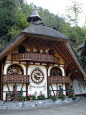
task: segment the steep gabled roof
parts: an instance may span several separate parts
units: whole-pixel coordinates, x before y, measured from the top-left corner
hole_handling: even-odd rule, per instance
[[[19,44],[23,41],[24,41],[26,37],[24,36],[27,36],[32,37],[30,36],[35,37],[33,36],[38,37],[39,37],[43,39],[45,38],[48,39],[60,41],[64,41],[64,42],[70,39],[68,38],[67,37],[56,30],[52,28],[51,27],[46,25],[42,22],[40,23],[41,22],[37,23],[34,23],[32,24],[21,32],[18,36],[11,40],[0,52],[0,60],[3,58],[4,52],[7,56],[8,51],[9,53],[14,47],[15,49],[15,44]]]
[[[39,24],[32,24],[32,25],[23,30],[22,32],[28,34],[28,35],[31,34],[40,35],[41,36],[52,37],[56,39],[60,39],[58,38],[67,40],[70,38],[68,38],[64,35],[60,33],[60,32],[55,29],[51,28],[50,26]]]
[[[69,38],[68,38],[64,35],[57,31],[56,29],[52,28],[51,27],[46,25],[43,21],[43,20],[38,19],[38,20],[33,22],[30,26],[25,29],[16,37],[9,42],[0,52],[0,60],[2,59],[10,52],[22,42],[27,38],[25,37],[33,37],[43,39],[47,39],[51,41],[56,41],[54,42],[59,41],[65,42],[67,48],[66,49],[68,50],[67,53],[70,52],[70,56],[71,56],[75,64],[79,69],[85,78],[86,76],[86,75],[81,65],[80,64],[80,63],[71,46],[70,47],[70,42]],[[33,17],[34,20],[35,17]],[[32,20],[32,19],[31,17],[30,19]]]

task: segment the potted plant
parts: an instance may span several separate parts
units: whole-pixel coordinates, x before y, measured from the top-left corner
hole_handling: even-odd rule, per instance
[[[46,99],[44,95],[42,94],[41,94],[36,97],[40,100],[45,100]]]
[[[71,96],[75,93],[69,93],[68,97],[71,98],[73,97]]]
[[[72,98],[72,100],[76,100],[76,95],[73,93],[69,93],[69,98]]]
[[[34,100],[35,99],[35,95],[28,94],[27,97],[27,99]]]
[[[53,99],[51,100],[56,101],[56,97],[54,95],[50,95],[50,99]]]
[[[18,100],[21,101],[25,101],[26,99],[26,97],[24,97],[19,94]]]
[[[76,95],[72,94],[72,100],[76,100]]]
[[[64,94],[60,94],[59,93],[58,98],[64,100],[65,99],[65,95]]]

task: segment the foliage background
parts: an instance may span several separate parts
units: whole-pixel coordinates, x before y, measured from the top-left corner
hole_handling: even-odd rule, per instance
[[[52,27],[57,29],[60,32],[65,35],[70,39],[72,47],[73,47],[76,52],[77,52],[77,49],[79,45],[83,43],[86,39],[86,28],[84,25],[82,28],[78,26],[77,22],[76,22],[74,21],[76,21],[75,19],[78,17],[74,17],[76,18],[74,19],[71,18],[73,17],[70,17],[72,21],[73,21],[75,22],[75,23],[72,27],[71,22],[67,22],[66,18],[64,17],[59,16],[58,14],[56,15],[52,13],[49,12],[48,9],[43,9],[42,7],[38,7],[32,3],[33,4],[28,5],[27,3],[24,3],[24,0],[0,0],[0,49],[4,47],[9,41],[15,37],[24,29],[30,25],[31,24],[27,22],[27,20],[31,13],[33,9],[33,5],[37,10],[37,11],[40,16],[44,21],[46,24]],[[73,2],[73,6],[71,6],[70,10],[73,9],[73,11],[75,10],[74,7],[76,8],[75,15],[77,12],[77,16],[80,11],[79,10],[80,7],[76,6],[74,6],[74,4],[77,4]],[[69,17],[69,14],[68,15]]]

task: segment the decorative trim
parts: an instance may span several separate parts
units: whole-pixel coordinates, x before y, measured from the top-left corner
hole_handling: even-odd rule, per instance
[[[29,85],[29,88],[32,92],[32,88],[44,88],[43,92],[45,89],[46,91],[46,83],[43,84],[45,85],[39,86]]]

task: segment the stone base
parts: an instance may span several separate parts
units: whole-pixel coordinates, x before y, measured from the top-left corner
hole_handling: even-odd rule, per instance
[[[11,101],[8,102],[5,102],[5,103],[2,101],[0,101],[0,109],[17,109],[26,108],[30,107],[28,108],[33,107],[34,107],[46,105],[57,104],[70,103],[71,103],[75,102],[80,101],[80,97],[78,96],[76,100],[74,101],[70,98],[66,97],[64,101],[60,99],[57,99],[54,103],[51,99],[41,100],[33,100],[29,101],[31,100],[25,101],[20,101],[22,102],[16,101],[11,102],[13,101],[9,102]]]

